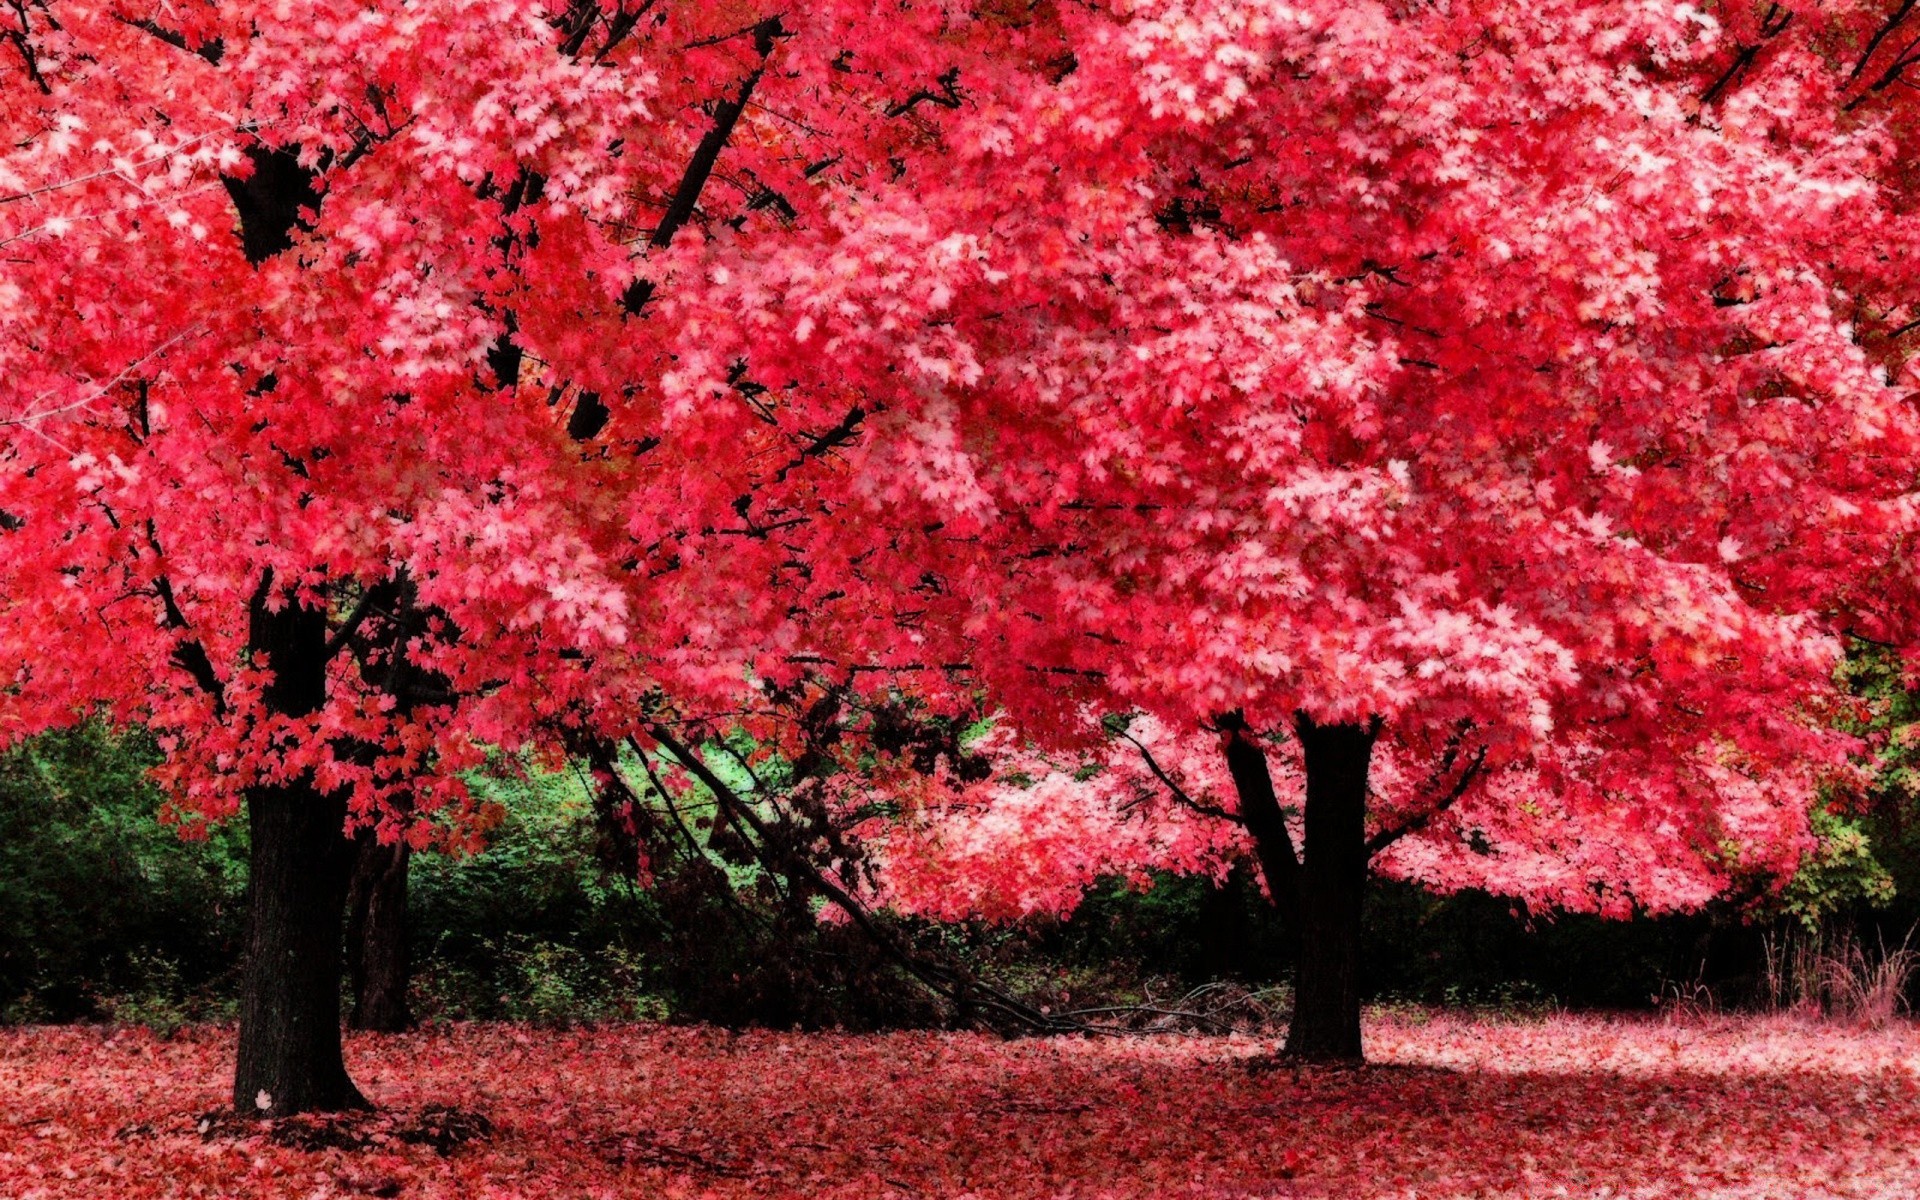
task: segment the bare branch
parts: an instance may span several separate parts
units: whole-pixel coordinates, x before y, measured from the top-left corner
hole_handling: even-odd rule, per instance
[[[179,634],[172,656],[172,661],[191,676],[195,682],[213,701],[216,714],[224,716],[227,710],[224,688],[204,646],[191,632],[191,626],[181,608],[167,575],[163,572],[156,574],[154,582],[155,593],[161,601],[167,626]],[[146,521],[146,539],[157,559],[164,558],[153,520]]]
[[[1029,1028],[1053,1031],[1084,1028],[1080,1023],[1060,1021],[951,967],[926,962],[907,951],[882,928],[863,904],[817,866],[790,851],[783,851],[764,821],[694,753],[658,722],[645,725],[646,735],[655,741],[712,793],[727,818],[741,823],[754,834],[760,854],[780,856],[778,867],[803,877],[837,907],[889,957],[926,986],[955,1003],[981,1003]],[[636,753],[644,753],[635,738],[628,741]]]
[[[1171,778],[1156,760],[1147,746],[1131,735],[1123,731],[1116,735],[1134,745],[1151,773],[1163,784],[1177,803],[1199,814],[1241,825],[1246,824],[1239,814],[1196,800]]]
[[[1483,744],[1474,753],[1450,789],[1431,806],[1394,828],[1381,830],[1368,840],[1365,848],[1370,859],[1408,835],[1424,829],[1461,799],[1482,773],[1489,748]],[[1449,771],[1457,754],[1459,733],[1450,741],[1448,750],[1436,775],[1436,781]]]

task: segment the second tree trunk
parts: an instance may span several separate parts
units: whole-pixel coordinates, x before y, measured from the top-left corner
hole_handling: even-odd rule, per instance
[[[412,1027],[412,1018],[407,1002],[410,977],[407,923],[408,873],[411,849],[404,840],[382,845],[371,828],[361,832],[348,898],[347,959],[352,1002],[348,1024],[355,1029],[395,1033]]]

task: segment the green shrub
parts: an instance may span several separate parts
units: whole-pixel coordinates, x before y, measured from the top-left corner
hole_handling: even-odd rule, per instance
[[[147,1017],[173,1024],[171,1015],[218,1010],[218,998],[230,992],[243,929],[245,829],[236,824],[217,829],[201,842],[186,843],[155,819],[160,799],[146,774],[157,758],[150,741],[139,735],[118,736],[96,723],[42,736],[0,756],[0,1021]]]
[[[947,1015],[850,924],[817,922],[814,908],[757,865],[715,852],[704,828],[652,851],[650,888],[606,866],[588,797],[575,775],[514,771],[507,762],[473,784],[509,814],[484,851],[467,858],[415,855],[410,872],[415,1012],[425,1018],[566,1022],[662,1018],[730,1024],[869,1029],[937,1023]],[[185,842],[156,819],[160,798],[145,776],[156,756],[147,740],[89,725],[41,737],[0,757],[0,1022],[112,1019],[170,1029],[184,1022],[229,1017],[244,928],[245,823],[215,827],[204,841]],[[1505,901],[1479,894],[1442,897],[1384,882],[1368,894],[1364,964],[1369,995],[1433,1003],[1644,1007],[1678,980],[1702,982],[1735,999],[1762,986],[1764,929],[1734,905],[1687,917],[1612,923],[1578,916],[1528,920]],[[1220,978],[1260,990],[1290,976],[1289,936],[1248,869],[1220,881],[1159,875],[1145,891],[1121,880],[1099,884],[1072,918],[998,928],[882,919],[894,935],[944,958],[973,962],[985,978],[1052,1010],[1166,997]],[[1899,885],[1920,878],[1920,838],[1899,757],[1886,765],[1886,801],[1829,829],[1831,852],[1782,899],[1788,919],[1884,899],[1878,864]],[[1892,913],[1914,913],[1919,883],[1896,896]]]
[[[659,922],[651,898],[631,881],[614,878],[597,860],[590,805],[578,781],[571,774],[513,773],[502,763],[496,774],[474,779],[471,784],[508,814],[484,851],[470,857],[414,856],[410,876],[409,915],[413,930],[415,1010],[428,1019],[502,1019],[558,1024],[659,1014],[663,1002],[649,993],[642,947]]]

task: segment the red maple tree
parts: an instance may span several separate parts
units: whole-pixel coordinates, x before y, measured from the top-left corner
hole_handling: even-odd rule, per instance
[[[1791,870],[1821,775],[1845,767],[1832,675],[1846,633],[1903,643],[1914,607],[1909,542],[1915,477],[1912,138],[1913,15],[1908,4],[1714,9],[1658,4],[1209,4],[1202,1],[1060,18],[1069,53],[1051,86],[975,93],[942,136],[960,165],[912,205],[962,215],[934,228],[961,261],[917,283],[958,350],[921,369],[933,400],[888,412],[893,470],[869,469],[898,530],[925,529],[923,611],[910,652],[929,667],[963,662],[1025,736],[1047,744],[1119,711],[1218,736],[1232,797],[1274,894],[1298,912],[1302,951],[1291,1051],[1309,1057],[1358,1057],[1357,924],[1370,859],[1448,886],[1489,885],[1534,899],[1614,911],[1697,903],[1735,872]],[[1041,798],[962,791],[955,842],[998,829],[1004,852],[951,857],[917,898],[952,913],[956,896],[1037,885],[1056,905],[1092,867],[1198,853],[1057,809],[1111,794],[1055,780]],[[828,290],[786,332],[841,356],[886,309]],[[716,357],[776,355],[779,322],[758,314]],[[1276,788],[1266,751],[1283,740],[1301,786]],[[800,264],[793,289],[821,296],[817,267]]]
[[[855,380],[802,390],[731,363],[695,403],[672,382],[708,334],[674,296],[727,282],[707,244],[746,256],[806,258],[834,222],[827,201],[932,156],[914,95],[939,83],[922,65],[947,18],[935,9],[875,32],[864,10],[822,7],[803,26],[746,6],[302,3],[260,13],[209,6],[47,2],[10,15],[0,238],[10,247],[4,286],[9,387],[0,419],[2,737],[10,740],[93,711],[155,728],[167,752],[173,816],[189,825],[246,811],[252,830],[252,923],[234,1104],[271,1115],[359,1103],[341,1060],[338,1024],[339,934],[354,827],[417,846],[473,843],[495,816],[474,806],[459,777],[490,747],[567,749],[598,721],[621,731],[663,686],[680,698],[737,697],[755,660],[793,652],[776,581],[792,561],[829,563],[797,543],[841,536],[809,528],[848,481],[820,468],[864,419]]]

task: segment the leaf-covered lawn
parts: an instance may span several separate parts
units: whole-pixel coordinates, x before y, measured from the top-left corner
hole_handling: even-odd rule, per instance
[[[1262,1060],[1265,1043],[1247,1038],[1001,1041],[971,1034],[791,1035],[640,1026],[560,1032],[484,1025],[351,1040],[348,1060],[382,1114],[315,1128],[204,1121],[226,1090],[232,1032],[210,1028],[165,1041],[143,1031],[55,1028],[0,1031],[0,1197],[290,1196],[523,1197],[745,1196],[926,1197],[1901,1197],[1920,1195],[1920,1033],[1907,1026],[1867,1033],[1775,1020],[1636,1021],[1562,1017],[1520,1022],[1394,1015],[1369,1022],[1369,1045],[1378,1065],[1359,1071],[1294,1068]]]

